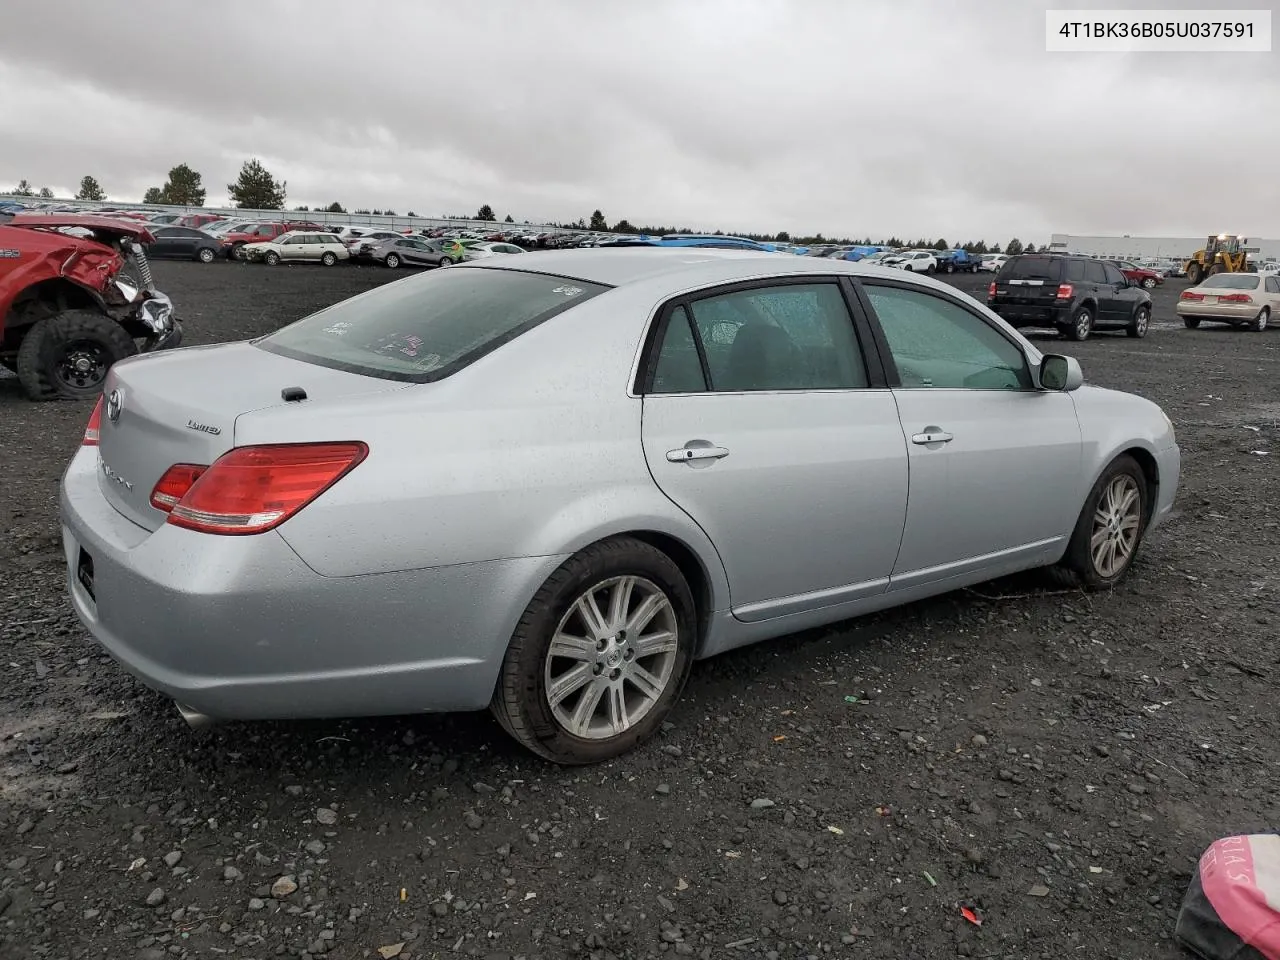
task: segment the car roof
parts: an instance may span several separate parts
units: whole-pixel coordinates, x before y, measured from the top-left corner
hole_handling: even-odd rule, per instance
[[[696,282],[731,282],[764,276],[844,273],[874,277],[899,276],[898,271],[862,265],[849,261],[802,257],[744,249],[722,248],[603,247],[560,250],[530,251],[517,258],[502,257],[469,262],[455,269],[500,269],[541,273],[616,287],[669,276],[675,279],[685,273]]]

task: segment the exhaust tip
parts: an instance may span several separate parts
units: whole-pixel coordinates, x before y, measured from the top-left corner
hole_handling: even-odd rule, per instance
[[[193,729],[204,729],[217,724],[217,720],[190,707],[181,703],[175,703],[176,708],[189,727]]]

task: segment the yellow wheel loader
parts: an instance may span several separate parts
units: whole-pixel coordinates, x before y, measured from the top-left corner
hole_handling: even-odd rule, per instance
[[[1245,246],[1247,238],[1234,235],[1221,234],[1209,236],[1204,248],[1195,252],[1183,267],[1188,280],[1193,286],[1199,284],[1205,277],[1224,272],[1245,272],[1249,268],[1248,253],[1257,252],[1258,248]]]

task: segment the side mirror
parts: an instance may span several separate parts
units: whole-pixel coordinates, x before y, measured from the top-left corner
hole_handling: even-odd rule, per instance
[[[1047,355],[1042,360],[1039,371],[1040,385],[1046,390],[1069,392],[1078,389],[1083,384],[1083,375],[1080,365],[1075,358],[1058,355]]]

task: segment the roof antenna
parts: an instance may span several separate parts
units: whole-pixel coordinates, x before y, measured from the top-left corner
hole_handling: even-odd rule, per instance
[[[307,393],[302,387],[296,386],[282,388],[281,395],[282,399],[286,402],[293,402],[302,401],[307,399]]]

